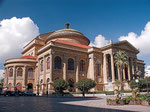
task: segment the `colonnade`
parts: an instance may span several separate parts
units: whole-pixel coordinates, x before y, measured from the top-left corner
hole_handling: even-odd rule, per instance
[[[115,68],[114,57],[113,53],[109,54],[104,54],[103,57],[103,69],[104,79],[104,83],[107,83],[111,81],[112,83],[115,82],[116,79],[115,74]],[[126,70],[127,68],[128,70],[129,71],[125,71],[125,67],[123,70],[123,80],[126,80],[126,75],[125,77],[126,72],[128,72],[127,75],[128,73],[128,80],[131,80],[133,76],[134,73],[135,75],[135,71],[136,71],[134,66],[136,66],[136,60],[133,64],[133,60],[134,58],[133,57],[129,57],[129,62],[128,60],[129,65],[128,63]],[[117,66],[117,71],[118,75],[117,73],[118,77],[118,80],[121,80],[119,68]],[[111,70],[110,68],[111,72],[107,72],[109,71],[108,66],[108,64],[112,65],[111,66]],[[108,56],[110,56],[110,61],[111,63],[108,63]],[[109,78],[109,75],[111,75],[111,80],[107,79]],[[112,74],[109,74],[110,73]]]
[[[15,86],[16,88],[17,83],[20,83],[22,87],[23,92],[25,89],[26,91],[27,85],[27,69],[31,67],[26,65],[19,66],[15,65],[16,66],[11,66],[5,67],[5,77],[4,81],[5,85],[4,84],[5,88],[8,88],[8,86],[12,86],[11,87],[14,91]],[[17,74],[17,70],[18,68],[22,68],[22,76],[19,76],[18,78]],[[9,76],[10,72],[10,69],[13,69],[13,73],[12,77]]]

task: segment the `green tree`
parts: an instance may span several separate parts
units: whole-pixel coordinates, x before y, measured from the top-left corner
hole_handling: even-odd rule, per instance
[[[3,85],[4,79],[1,79],[0,82],[0,90],[4,89],[3,88]]]
[[[122,83],[123,73],[123,69],[124,69],[127,64],[128,66],[128,57],[125,52],[126,51],[120,51],[116,52],[116,53],[114,57],[115,61],[114,61],[116,66],[119,68],[120,76],[119,75],[120,79],[119,79]],[[123,86],[121,86],[121,91],[123,88]]]
[[[150,85],[150,77],[146,77],[145,79],[146,85],[147,93],[149,93]]]
[[[62,79],[58,79],[54,81],[53,85],[54,89],[57,94],[62,94],[63,96],[63,91],[67,89],[69,84],[67,84],[69,83]]]
[[[129,85],[132,90],[136,88],[137,88],[137,84],[135,80],[136,79],[132,80],[129,82]]]
[[[134,90],[132,89],[139,88],[139,90],[147,88],[147,79],[139,79],[139,82],[137,84],[134,78],[133,80],[131,80],[129,84],[131,89]]]
[[[117,79],[114,83],[116,87],[117,85],[118,91],[120,87],[125,85],[124,84],[124,83],[118,80]]]
[[[83,79],[79,80],[76,84],[76,87],[81,91],[82,91],[83,96],[85,96],[85,92],[87,92],[91,89],[95,87],[96,85],[95,81],[94,81],[90,79]]]

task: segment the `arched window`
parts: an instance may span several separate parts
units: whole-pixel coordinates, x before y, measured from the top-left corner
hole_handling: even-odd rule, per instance
[[[13,77],[13,70],[14,69],[10,68],[9,73],[9,77]]]
[[[43,71],[43,59],[41,62],[41,71]]]
[[[21,67],[20,66],[17,70],[17,76],[23,77],[22,76],[23,71]]]
[[[48,77],[47,79],[47,83],[49,83],[50,79]]]
[[[27,90],[28,90],[32,91],[33,87],[33,85],[34,84],[31,83],[27,84]]]
[[[41,79],[40,83],[42,84],[43,83],[43,79]]]
[[[97,64],[97,75],[100,75],[100,66],[101,68],[100,64]]]
[[[61,62],[62,64],[61,59],[59,56],[56,56],[54,62],[55,66],[54,64],[54,69],[61,69]]]
[[[68,70],[74,70],[74,60],[71,58],[69,58],[68,61]]]
[[[83,72],[85,68],[85,61],[84,60],[80,60],[80,71]]]
[[[50,69],[50,57],[48,57],[47,60],[47,69]]]
[[[33,70],[34,69],[30,68],[28,70],[28,78],[33,78]]]

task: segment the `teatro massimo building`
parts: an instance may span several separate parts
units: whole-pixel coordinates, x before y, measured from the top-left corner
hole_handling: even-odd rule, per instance
[[[63,79],[68,81],[70,87],[69,91],[76,91],[75,84],[78,81],[83,78],[88,78],[93,80],[96,82],[96,86],[93,90],[97,91],[101,91],[103,90],[107,91],[111,91],[116,88],[114,84],[115,80],[120,80],[120,75],[117,68],[114,63],[114,54],[120,50],[125,51],[128,56],[129,65],[123,69],[123,81],[125,85],[124,89],[129,89],[129,84],[128,86],[129,81],[135,77],[137,71],[141,71],[143,76],[144,72],[144,61],[137,59],[137,55],[140,51],[137,49],[127,41],[110,42],[110,44],[100,48],[94,47],[89,46],[90,41],[86,36],[77,30],[71,29],[67,26],[66,29],[63,29],[42,34],[41,34],[34,39],[25,46],[24,46],[21,57],[6,60],[5,67],[4,88],[9,90],[13,90],[16,88],[20,90],[24,91],[28,89],[36,93],[44,93],[48,90],[49,92],[53,91],[53,84],[54,80],[59,79]]]

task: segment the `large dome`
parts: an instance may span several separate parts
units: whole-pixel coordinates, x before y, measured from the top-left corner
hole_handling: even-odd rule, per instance
[[[47,44],[49,41],[62,40],[67,41],[80,44],[85,45],[89,45],[90,42],[88,38],[86,37],[80,32],[76,30],[67,28],[68,29],[63,29],[56,31],[55,31],[50,35],[47,37],[46,42]]]

